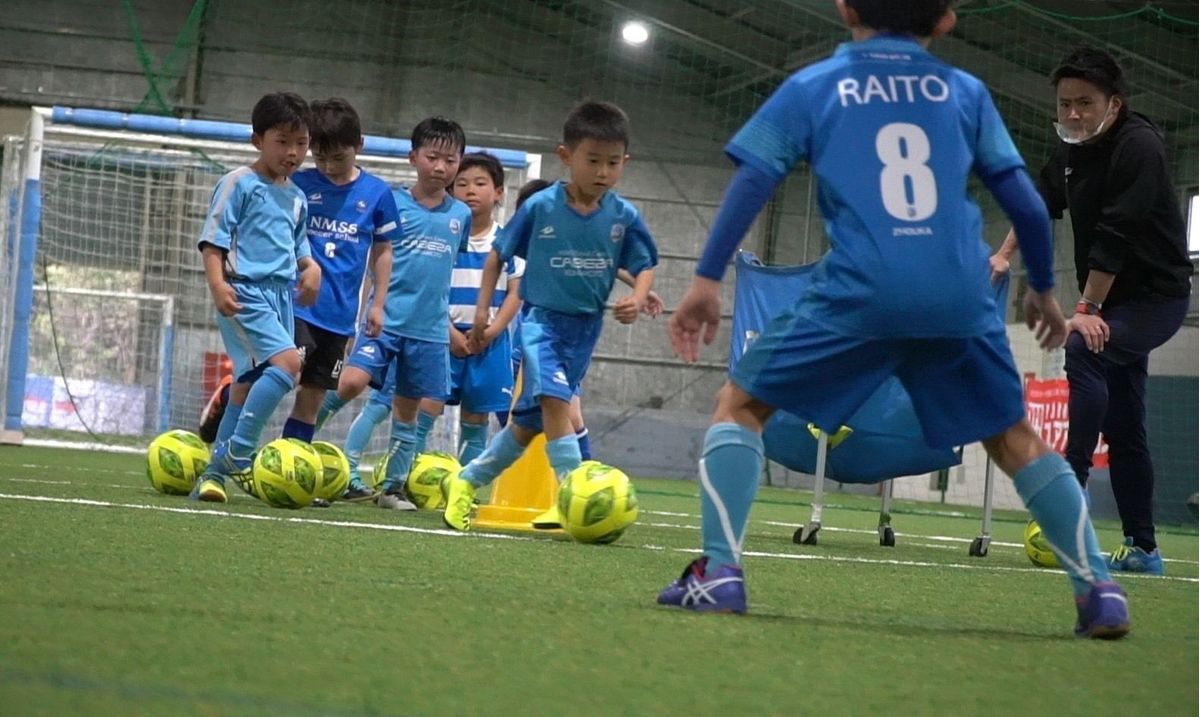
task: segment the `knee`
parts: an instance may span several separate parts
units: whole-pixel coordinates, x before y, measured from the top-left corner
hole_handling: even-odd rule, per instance
[[[285,352],[276,356],[271,359],[270,363],[277,368],[287,373],[291,378],[294,384],[298,384],[302,367],[302,363],[298,351],[292,351]]]
[[[369,376],[363,371],[354,367],[346,367],[343,371],[339,379],[337,390],[338,398],[344,401],[348,401],[358,396],[365,388],[369,381]]]
[[[713,418],[714,422],[735,422],[761,432],[763,427],[770,415],[774,412],[774,408],[758,400],[731,382],[727,382],[717,394],[717,404]]]

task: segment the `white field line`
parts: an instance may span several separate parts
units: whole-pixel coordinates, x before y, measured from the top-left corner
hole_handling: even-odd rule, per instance
[[[70,498],[0,493],[0,500],[8,500],[99,508],[117,508],[199,516],[313,525],[328,527],[368,529],[442,536],[446,537],[525,541],[534,541],[534,538],[500,533],[471,532],[465,533],[447,529],[432,529],[398,525],[351,521],[344,521],[230,512],[225,510],[209,508],[188,508]],[[881,559],[791,553],[745,552],[746,556],[792,560],[815,560],[829,562],[900,566],[1030,573],[1037,573],[1061,577],[1061,571],[1037,568],[1023,568],[978,564],[953,563],[949,564],[925,561]],[[1135,574],[1124,574],[1121,579],[1130,578],[1200,583],[1200,578],[1169,576],[1147,576]],[[672,552],[695,554],[694,549],[668,548]],[[641,549],[662,550],[662,546],[640,545]]]

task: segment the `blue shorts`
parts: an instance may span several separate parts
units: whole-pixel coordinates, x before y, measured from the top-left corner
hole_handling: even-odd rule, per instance
[[[512,349],[508,333],[504,332],[491,343],[482,354],[472,355],[462,358],[450,355],[450,391],[443,399],[449,405],[461,405],[464,410],[473,413],[487,413],[510,410],[514,380],[510,360]]]
[[[522,386],[512,412],[512,420],[523,428],[541,431],[542,423],[539,399],[544,396],[569,402],[585,376],[603,325],[603,315],[569,315],[534,306],[526,311],[520,332],[522,359]]]
[[[520,327],[524,311],[522,311],[513,322],[513,330],[510,332],[512,337],[511,364],[512,377],[515,379],[520,372],[523,353],[521,345],[521,340]],[[582,392],[582,385],[581,383],[575,387],[574,396],[581,396]]]
[[[813,422],[831,433],[846,422],[889,376],[896,375],[907,390],[929,446],[938,448],[958,446],[998,435],[1022,419],[1025,414],[1021,384],[1003,326],[998,317],[985,335],[967,338],[864,339],[840,335],[797,315],[794,306],[774,319],[748,349],[730,375],[732,382],[760,401]]]
[[[244,382],[254,379],[256,366],[265,365],[270,358],[287,350],[295,350],[292,290],[289,282],[275,281],[252,283],[238,281],[232,283],[238,301],[243,307],[233,318],[217,314],[216,322],[232,364],[235,382]]]
[[[394,388],[390,395],[413,399],[442,397],[448,393],[449,353],[448,344],[421,340],[398,336],[385,331],[376,337],[368,337],[361,331],[346,364],[366,371],[370,376],[371,387],[385,389],[389,374],[393,377]]]

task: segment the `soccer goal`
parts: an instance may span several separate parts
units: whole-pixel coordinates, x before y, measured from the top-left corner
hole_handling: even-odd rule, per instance
[[[122,435],[139,441],[169,428],[194,429],[207,396],[206,383],[219,368],[222,348],[196,244],[215,182],[224,172],[255,161],[250,125],[61,107],[33,108],[24,136],[6,136],[0,176],[0,238],[0,395],[5,411],[0,443],[22,443],[30,431],[55,428],[57,438],[89,440],[89,433],[105,442]],[[396,188],[414,180],[407,140],[368,135],[358,163]],[[511,149],[467,147],[492,152],[506,168],[507,204],[510,208],[522,183],[540,175],[541,156]],[[358,407],[353,405],[334,419],[329,435],[343,436]],[[379,436],[374,449],[382,452],[387,436]]]

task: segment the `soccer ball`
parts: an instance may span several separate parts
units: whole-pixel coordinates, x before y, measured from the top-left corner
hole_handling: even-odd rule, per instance
[[[1029,520],[1024,532],[1024,544],[1026,555],[1035,566],[1050,568],[1058,568],[1060,565],[1040,527],[1035,521]]]
[[[320,456],[323,466],[323,470],[314,493],[315,497],[330,501],[340,498],[348,486],[350,478],[350,468],[348,460],[343,451],[332,443],[321,441],[316,441],[311,444]]]
[[[568,475],[559,487],[558,507],[563,527],[574,540],[584,543],[611,543],[620,537],[637,519],[638,507],[636,492],[629,478],[619,469],[594,461],[585,461]]]
[[[375,491],[379,491],[386,478],[386,470],[388,455],[384,454],[375,462],[371,476],[371,486]]]
[[[158,436],[150,443],[147,453],[147,477],[155,490],[168,495],[185,495],[190,492],[195,482],[209,464],[211,457],[209,448],[196,434],[182,430],[172,430]]]
[[[321,455],[312,445],[298,439],[276,439],[262,448],[256,456],[249,478],[243,485],[251,494],[273,507],[290,508],[302,508],[311,504],[320,479],[324,471]]]
[[[405,485],[405,489],[408,499],[421,510],[436,510],[445,507],[445,496],[442,491],[442,483],[446,476],[454,474],[462,468],[455,457],[445,452],[430,452],[417,455]]]

